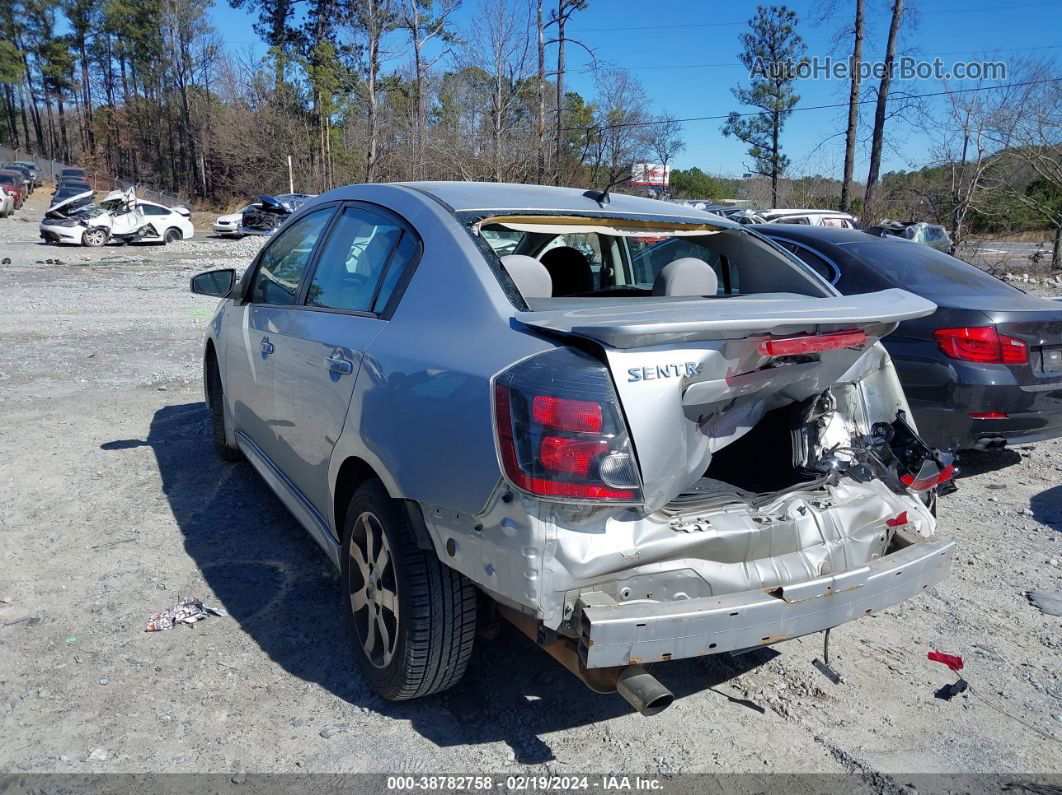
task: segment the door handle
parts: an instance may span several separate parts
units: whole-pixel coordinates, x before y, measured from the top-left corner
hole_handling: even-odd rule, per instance
[[[262,338],[260,342],[260,348],[261,352],[265,355],[269,355],[274,353],[275,349],[274,345],[266,338]]]
[[[334,355],[325,359],[327,363],[330,371],[342,374],[351,374],[353,371],[353,363],[336,355]]]

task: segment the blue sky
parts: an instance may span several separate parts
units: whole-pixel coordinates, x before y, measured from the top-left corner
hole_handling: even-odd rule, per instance
[[[756,2],[705,0],[590,0],[587,10],[575,13],[567,33],[588,45],[600,62],[629,69],[638,77],[651,100],[654,112],[668,112],[677,117],[714,116],[747,109],[739,106],[729,90],[740,81],[748,82],[745,70],[738,63],[739,37],[756,8]],[[1028,56],[1052,59],[1059,66],[1055,73],[1062,77],[1062,2],[1047,0],[907,0],[915,10],[915,24],[908,23],[901,37],[901,51],[920,58],[939,56],[946,66],[957,60],[1006,60]],[[795,173],[839,174],[842,160],[845,108],[794,112],[783,133],[783,147],[793,162]],[[686,150],[673,161],[678,168],[697,166],[710,173],[739,177],[748,161],[743,143],[721,136],[720,120],[685,123]],[[853,13],[854,0],[836,0],[833,16],[821,25],[813,21],[826,3],[798,0],[786,4],[800,16],[799,30],[811,56],[847,58],[850,41],[835,48],[835,35]],[[895,144],[884,153],[883,171],[915,168],[931,158],[932,140],[920,128],[899,124],[893,126]],[[231,50],[262,49],[251,28],[253,18],[219,0],[210,13]],[[891,0],[866,0],[866,28],[864,59],[883,60]],[[799,107],[846,102],[847,83],[833,80],[805,80],[798,83]],[[568,47],[568,86],[589,98],[593,93],[593,77],[588,68],[592,58],[577,46]],[[461,28],[475,23],[478,0],[465,0],[455,19]],[[905,90],[926,93],[942,90],[937,80],[906,82]],[[856,163],[856,178],[866,177],[866,151]],[[868,126],[874,106],[864,105],[863,114]],[[975,82],[952,82],[951,87],[973,86]],[[389,65],[400,67],[400,58]]]

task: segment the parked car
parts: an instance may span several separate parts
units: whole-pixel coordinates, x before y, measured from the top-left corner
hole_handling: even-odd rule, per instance
[[[762,226],[756,228],[803,260],[847,296],[900,287],[933,301],[938,307],[934,314],[904,322],[883,343],[893,359],[922,436],[932,445],[948,449],[984,449],[1031,442],[1062,436],[1062,310],[1056,301],[1031,296],[956,258],[924,246],[910,246],[896,238],[875,239],[853,231]]]
[[[13,165],[25,166],[30,172],[33,188],[40,187],[43,185],[43,180],[38,165],[31,161],[13,161]]]
[[[6,170],[13,170],[19,172],[22,176],[26,186],[27,191],[27,195],[32,195],[34,188],[34,181],[33,172],[26,165],[19,163],[8,163],[1,167]]]
[[[222,215],[217,218],[213,225],[213,230],[216,235],[223,237],[229,237],[240,238],[244,236],[240,231],[239,227],[244,212],[255,205],[248,205],[233,213]]]
[[[652,715],[673,698],[642,664],[761,647],[880,611],[940,581],[949,571],[955,542],[935,536],[932,490],[952,475],[951,458],[923,445],[886,352],[874,343],[901,322],[932,313],[933,303],[899,289],[846,297],[748,227],[655,200],[530,185],[429,183],[353,185],[326,193],[298,209],[238,279],[234,270],[215,270],[192,277],[192,292],[222,298],[206,330],[202,364],[215,448],[224,460],[247,459],[340,569],[354,632],[357,666],[368,683],[387,699],[408,699],[448,688],[461,678],[472,654],[479,597],[598,691],[617,690],[640,711]],[[631,255],[673,238],[687,246],[677,258]],[[596,274],[585,250],[602,260]]]
[[[272,235],[287,219],[293,212],[314,196],[309,194],[295,194],[280,194],[276,196],[264,195],[260,196],[258,202],[243,209],[237,230],[240,235],[250,235],[265,236]]]
[[[84,181],[88,181],[87,173],[85,169],[77,167],[65,167],[60,172],[58,179],[70,177],[78,178]]]
[[[52,197],[52,204],[45,213],[45,218],[65,218],[71,213],[91,203],[96,195],[88,185],[65,187],[55,192]]]
[[[0,190],[0,218],[6,218],[13,214],[15,210],[14,205],[14,197],[6,191]]]
[[[859,227],[857,220],[849,214],[838,211],[807,209],[768,209],[759,213],[766,223],[804,225],[854,229]]]
[[[70,243],[93,247],[101,246],[113,240],[121,243],[142,242],[159,242],[166,244],[190,238],[195,234],[189,211],[184,207],[171,208],[137,199],[133,191],[112,191],[99,204],[88,204],[72,212],[63,213],[64,217],[55,217],[55,206],[51,209],[39,226],[41,238],[50,243]]]
[[[880,237],[892,236],[904,240],[925,245],[940,251],[948,253],[952,252],[954,245],[947,231],[943,226],[924,222],[901,222],[884,219],[880,225],[863,229],[865,233]]]
[[[0,189],[12,195],[16,209],[21,209],[28,195],[28,188],[21,172],[9,169],[0,169]]]

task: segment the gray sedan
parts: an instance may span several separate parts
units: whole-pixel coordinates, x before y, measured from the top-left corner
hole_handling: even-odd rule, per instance
[[[283,224],[242,276],[226,269],[194,276],[192,291],[223,298],[207,328],[202,364],[216,450],[224,458],[249,460],[342,573],[360,674],[384,697],[403,700],[443,690],[462,677],[472,653],[478,618],[505,617],[597,691],[618,691],[639,711],[651,715],[670,704],[672,697],[643,664],[752,648],[832,627],[914,596],[947,576],[954,542],[935,536],[934,489],[952,475],[951,459],[921,442],[881,339],[902,321],[930,314],[935,305],[900,289],[844,297],[805,264],[748,228],[695,210],[647,199],[527,185],[412,183],[343,187],[311,200]]]

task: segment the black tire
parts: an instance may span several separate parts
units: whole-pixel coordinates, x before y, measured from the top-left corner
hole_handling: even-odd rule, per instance
[[[168,244],[177,242],[183,239],[183,236],[179,229],[175,228],[168,228],[164,234],[163,243]]]
[[[387,700],[407,700],[443,691],[460,681],[471,658],[476,630],[476,589],[463,575],[441,563],[433,552],[418,548],[403,504],[390,498],[381,481],[373,479],[360,486],[349,503],[343,529],[342,580],[357,667],[372,689]],[[373,519],[386,544],[371,546],[365,542]],[[394,639],[390,646],[378,628],[382,622]],[[363,563],[368,568],[370,583],[363,580]],[[373,633],[372,649],[367,650],[367,633]],[[386,564],[372,568],[386,554]],[[390,658],[378,650],[391,648]],[[363,607],[355,609],[359,593]],[[392,600],[394,611],[384,606]]]
[[[208,389],[211,415],[212,439],[216,455],[223,461],[237,461],[242,460],[243,456],[241,451],[227,441],[226,428],[226,419],[224,409],[224,394],[220,374],[216,360],[212,358],[207,368]]]

